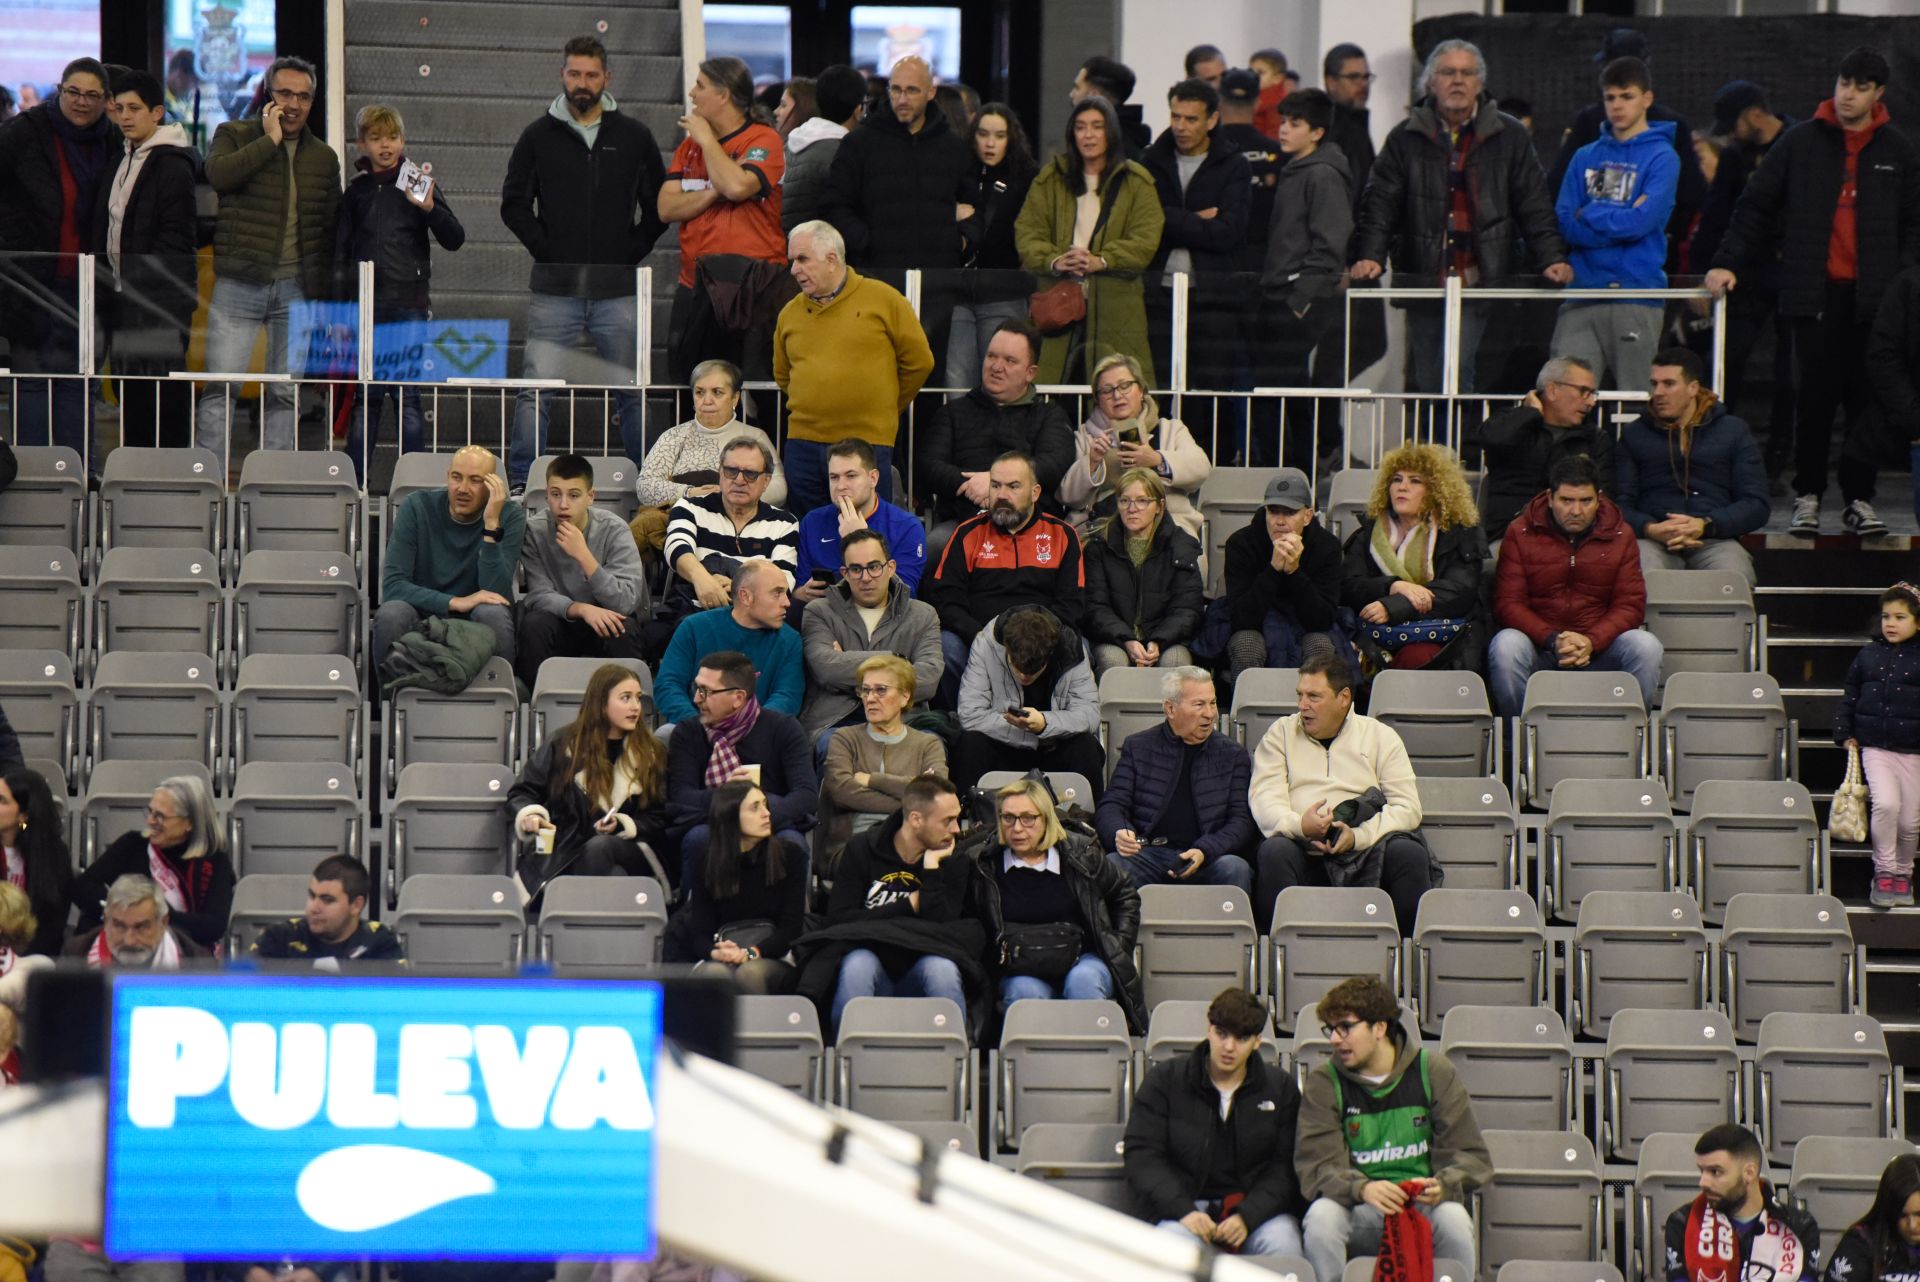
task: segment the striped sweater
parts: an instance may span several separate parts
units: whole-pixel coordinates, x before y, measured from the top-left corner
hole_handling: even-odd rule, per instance
[[[791,587],[798,560],[799,524],[793,515],[762,500],[754,517],[738,531],[725,509],[723,497],[718,493],[680,499],[671,507],[663,557],[670,567],[684,554],[692,551],[710,573],[731,578],[741,563],[755,559],[768,559],[786,571]],[[667,602],[677,616],[696,608],[690,585],[676,573],[668,590]]]

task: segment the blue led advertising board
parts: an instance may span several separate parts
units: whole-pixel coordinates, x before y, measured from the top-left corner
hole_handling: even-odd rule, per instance
[[[267,976],[122,975],[113,980],[104,1242],[110,1258],[540,1258],[568,1255],[653,1255],[655,1072],[661,1037],[662,990],[651,982]]]

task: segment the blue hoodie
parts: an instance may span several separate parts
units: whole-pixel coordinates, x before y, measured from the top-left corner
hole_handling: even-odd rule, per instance
[[[1663,267],[1667,253],[1665,229],[1675,203],[1680,165],[1673,141],[1675,128],[1672,122],[1654,121],[1642,132],[1621,143],[1609,131],[1577,151],[1569,165],[1556,202],[1557,220],[1570,248],[1575,288],[1664,288],[1668,281]],[[1650,305],[1652,300],[1622,300]]]

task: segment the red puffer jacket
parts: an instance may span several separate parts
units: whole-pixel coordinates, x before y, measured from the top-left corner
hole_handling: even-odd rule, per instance
[[[1546,493],[1536,496],[1506,530],[1496,571],[1495,616],[1499,627],[1522,630],[1538,647],[1547,647],[1556,633],[1569,628],[1588,637],[1595,652],[1604,651],[1625,631],[1643,624],[1647,597],[1635,538],[1613,500],[1602,497],[1593,527],[1585,538],[1574,542],[1553,523]]]

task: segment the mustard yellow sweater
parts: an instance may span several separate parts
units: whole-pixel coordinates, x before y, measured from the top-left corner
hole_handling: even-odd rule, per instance
[[[853,436],[880,448],[894,446],[900,416],[933,370],[933,358],[926,335],[904,296],[890,286],[849,271],[843,290],[823,306],[802,294],[789,301],[779,315],[774,340],[774,376],[789,401],[789,435],[800,440],[829,443]]]

